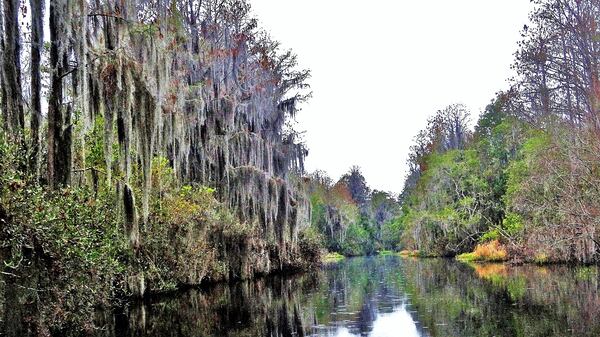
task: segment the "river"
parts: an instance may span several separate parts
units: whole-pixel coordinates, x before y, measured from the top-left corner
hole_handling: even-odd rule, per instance
[[[395,336],[528,336],[600,336],[600,317],[599,276],[597,267],[537,266],[533,265],[513,266],[498,264],[469,265],[445,259],[407,259],[394,256],[381,256],[362,258],[352,258],[328,265],[316,272],[283,277],[272,277],[251,281],[217,286],[202,290],[193,290],[131,306],[118,314],[100,314],[95,318],[102,329],[97,331],[101,336],[267,336],[271,337],[302,336],[324,336],[339,337],[362,336],[382,337]]]

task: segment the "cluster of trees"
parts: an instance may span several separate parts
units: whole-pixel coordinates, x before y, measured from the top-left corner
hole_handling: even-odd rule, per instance
[[[309,225],[309,201],[298,184],[307,152],[292,125],[299,104],[311,96],[307,82],[311,72],[298,68],[295,53],[284,49],[257,25],[246,0],[112,0],[80,1],[62,0],[32,1],[8,0],[0,2],[0,251],[2,286],[0,290],[0,329],[14,335],[63,335],[62,328],[88,326],[94,305],[129,296],[139,296],[202,282],[244,278],[290,268],[301,268],[318,258],[300,233]],[[49,36],[44,36],[44,22],[48,22]]]
[[[504,203],[503,198],[506,188],[506,172],[510,159],[516,155],[519,140],[512,138],[518,131],[516,121],[503,113],[501,100],[489,105],[477,124],[475,132],[470,131],[468,124],[469,113],[463,106],[454,105],[438,112],[429,122],[427,129],[420,133],[410,155],[411,169],[407,178],[402,196],[402,200],[404,213],[402,219],[407,228],[402,237],[404,244],[427,255],[452,255],[471,250],[488,229],[502,224],[504,216]],[[449,133],[445,127],[454,117],[462,121]],[[454,138],[457,133],[461,135],[460,141],[451,143],[447,140]],[[456,112],[455,117],[448,111]]]
[[[480,116],[473,133],[467,126],[468,113],[462,107],[454,105],[437,113],[430,121],[427,129],[417,135],[409,161],[410,169],[402,196],[404,226],[403,245],[430,255],[453,255],[471,250],[478,242],[498,239],[506,246],[513,258],[540,261],[565,261],[594,262],[600,259],[600,198],[600,77],[600,0],[534,0],[530,26],[524,27],[513,67],[516,73],[508,90],[499,94]]]
[[[381,250],[396,249],[399,242],[401,230],[399,219],[400,207],[396,196],[391,193],[377,190],[371,190],[361,172],[359,167],[354,166],[335,183],[327,174],[321,171],[312,172],[305,180],[307,185],[311,203],[311,229],[319,235],[322,246],[332,252],[337,252],[346,255],[357,255],[372,254]]]

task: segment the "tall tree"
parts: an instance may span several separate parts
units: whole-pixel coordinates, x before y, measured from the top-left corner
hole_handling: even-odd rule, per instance
[[[367,205],[369,198],[370,190],[366,182],[366,180],[358,166],[352,166],[349,172],[344,175],[340,180],[347,186],[349,190],[353,200],[362,208]]]
[[[70,183],[71,169],[71,146],[72,148],[71,136],[70,113],[63,105],[63,79],[66,75],[67,57],[66,51],[65,22],[66,18],[64,14],[67,7],[63,0],[51,0],[50,4],[49,23],[51,44],[50,48],[51,86],[49,99],[48,116],[48,183],[51,188]]]
[[[31,97],[31,153],[30,168],[37,176],[38,172],[39,152],[40,137],[39,133],[39,129],[42,116],[41,107],[41,74],[40,67],[43,44],[43,2],[38,0],[30,0],[31,18]]]
[[[21,139],[24,127],[24,115],[22,102],[21,79],[20,49],[19,22],[18,18],[19,12],[19,0],[4,0],[4,37],[3,70],[4,80],[3,87],[6,92],[5,98],[7,111],[5,113],[10,131],[14,139]]]
[[[519,44],[519,49],[516,53],[516,61],[513,67],[517,71],[517,76],[513,84],[519,94],[519,106],[516,113],[534,123],[550,116],[555,116],[567,119],[572,125],[580,127],[586,123],[600,130],[600,83],[598,71],[600,55],[600,41],[597,37],[600,32],[599,26],[600,2],[596,0],[534,0],[535,9],[530,16],[531,25],[525,27],[522,33],[523,39]]]
[[[3,67],[0,67],[0,106],[2,121],[2,126],[3,130],[8,130],[8,111],[6,99],[6,92],[4,74]],[[4,40],[4,26],[3,5],[3,1],[0,1],[0,60],[4,60],[5,45]]]

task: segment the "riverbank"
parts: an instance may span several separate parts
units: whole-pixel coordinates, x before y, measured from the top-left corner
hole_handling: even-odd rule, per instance
[[[522,255],[512,255],[505,245],[498,240],[492,240],[487,242],[476,245],[475,249],[471,252],[462,253],[454,256],[439,256],[431,254],[425,254],[418,250],[413,250],[391,251],[387,250],[378,252],[379,256],[398,256],[406,258],[450,258],[468,264],[479,263],[483,264],[496,263],[511,265],[532,264],[542,266],[549,265],[590,266],[598,265],[595,263],[585,263],[575,260],[549,260],[547,256],[543,254],[537,254],[532,257],[527,258]]]
[[[319,246],[301,231],[295,240],[270,241],[269,236],[261,233],[258,226],[241,222],[215,197],[213,189],[202,187],[184,187],[154,199],[147,224],[139,223],[139,228],[134,237],[122,222],[122,210],[113,208],[114,192],[106,191],[95,192],[87,188],[69,188],[52,191],[33,185],[13,183],[11,189],[2,189],[0,196],[1,252],[3,286],[0,291],[0,330],[9,331],[15,336],[64,335],[65,330],[77,335],[93,328],[94,308],[119,305],[137,298],[147,298],[188,288],[310,269],[320,264]]]
[[[317,265],[306,265],[272,270],[268,273],[256,273],[252,278],[206,279],[199,283],[177,283],[172,286],[157,288],[147,284],[149,288],[141,296],[130,291],[126,279],[132,268],[128,266],[118,274],[114,272],[108,282],[101,284],[97,278],[90,278],[79,272],[69,271],[64,276],[54,272],[53,267],[65,262],[40,257],[28,251],[21,262],[24,267],[12,272],[3,272],[0,276],[0,336],[49,336],[72,337],[87,335],[92,336],[101,328],[96,322],[99,314],[111,316],[132,306],[137,306],[166,298],[179,296],[190,291],[209,291],[216,288],[247,282],[264,282],[261,280],[284,277],[311,270]],[[95,273],[94,269],[82,272]],[[166,273],[157,276],[169,277]]]

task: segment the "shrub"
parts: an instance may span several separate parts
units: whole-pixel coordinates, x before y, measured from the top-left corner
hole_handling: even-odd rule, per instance
[[[122,234],[117,212],[112,205],[110,196],[102,194],[96,196],[94,192],[86,188],[63,189],[51,191],[20,181],[8,179],[10,188],[3,187],[0,193],[0,211],[3,223],[0,227],[1,249],[9,252],[3,267],[17,277],[18,287],[11,290],[29,304],[16,308],[9,307],[18,303],[7,303],[7,310],[25,310],[32,318],[27,322],[28,328],[41,334],[70,326],[88,326],[93,313],[93,305],[112,303],[117,289],[123,289],[123,274],[127,268],[126,263],[129,258],[126,241]],[[45,306],[35,306],[36,300],[41,300]]]
[[[507,260],[508,256],[507,252],[504,246],[497,240],[493,240],[487,243],[478,244],[473,252],[461,254],[457,256],[458,261],[459,260],[468,262],[473,261],[481,261],[496,262],[503,261]]]
[[[238,246],[252,235],[252,225],[240,222],[217,201],[214,195],[215,189],[203,186],[191,186],[187,185],[177,189],[165,183],[162,195],[153,195],[154,206],[150,215],[149,224],[142,229],[142,263],[146,272],[146,278],[153,291],[161,291],[170,290],[181,284],[199,284],[207,279],[216,280],[225,278],[229,269],[222,263],[220,254],[224,247],[221,242],[225,241]],[[163,182],[169,178],[163,176]],[[158,201],[160,197],[160,208]]]
[[[304,260],[310,264],[316,266],[321,260],[321,253],[323,245],[324,239],[322,235],[314,227],[310,226],[310,227],[300,233],[299,238],[299,242],[300,252]]]

